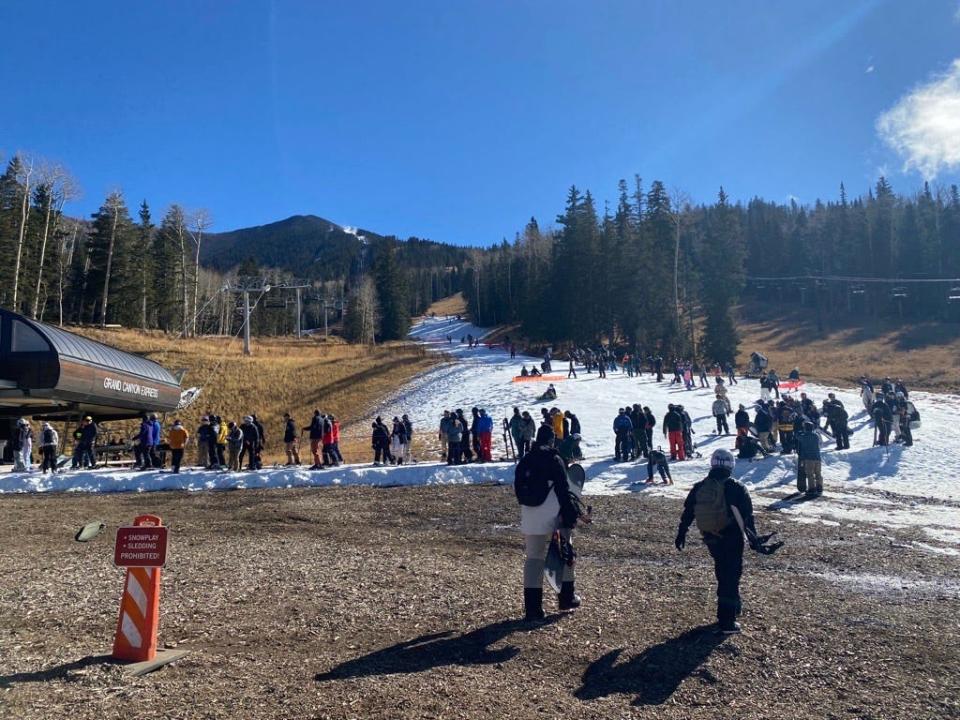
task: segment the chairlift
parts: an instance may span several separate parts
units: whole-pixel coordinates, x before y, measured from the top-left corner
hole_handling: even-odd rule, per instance
[[[960,303],[960,285],[949,289],[947,299],[949,303]]]
[[[891,289],[890,295],[892,299],[900,300],[908,297],[907,287],[903,286],[896,286]]]
[[[287,302],[283,301],[268,301],[263,304],[266,309],[285,309],[287,306]]]
[[[756,289],[759,291],[765,290],[766,286],[764,282],[757,282],[756,285]]]
[[[853,295],[865,295],[865,285],[858,283],[850,286],[850,293]]]

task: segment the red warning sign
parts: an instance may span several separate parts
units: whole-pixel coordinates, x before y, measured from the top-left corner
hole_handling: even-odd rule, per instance
[[[167,551],[168,528],[164,526],[155,526],[144,525],[118,528],[116,538],[114,562],[117,567],[164,567],[166,559]]]

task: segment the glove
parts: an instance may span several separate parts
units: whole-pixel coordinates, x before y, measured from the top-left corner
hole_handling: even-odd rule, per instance
[[[680,530],[677,535],[674,543],[678,551],[682,551],[685,546],[685,540],[686,534]]]

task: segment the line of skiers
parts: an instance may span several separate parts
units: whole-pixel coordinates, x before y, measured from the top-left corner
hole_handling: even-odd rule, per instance
[[[537,431],[540,427],[547,426],[553,430],[556,448],[561,455],[568,463],[583,458],[580,445],[582,439],[580,419],[570,410],[562,411],[558,407],[541,408],[541,417],[539,427],[527,410],[522,412],[515,406],[509,420],[504,419],[505,442],[511,445],[516,458],[521,459],[530,451]]]
[[[462,409],[444,411],[439,425],[438,436],[441,448],[441,458],[445,459],[448,465],[457,465],[475,462],[492,462],[492,439],[494,427],[494,420],[483,408],[473,407],[469,421]]]
[[[913,402],[909,400],[909,393],[901,378],[892,381],[890,377],[885,377],[878,392],[873,383],[865,375],[859,379],[861,399],[865,409],[874,423],[874,445],[886,446],[890,444],[892,435],[892,442],[900,443],[910,447],[913,443],[912,431],[920,426],[920,416]]]
[[[371,445],[374,452],[374,465],[378,466],[383,464],[396,465],[411,464],[412,457],[413,425],[406,413],[400,417],[394,416],[392,420],[392,426],[388,426],[379,415],[372,423]]]
[[[653,447],[653,430],[658,423],[650,408],[639,404],[633,404],[619,409],[613,424],[615,439],[615,462],[627,462],[643,458],[649,460]],[[693,421],[689,414],[683,406],[678,404],[670,404],[662,422],[662,432],[669,445],[670,461],[683,461],[693,457],[696,453],[696,447],[692,437],[695,433],[692,427]]]

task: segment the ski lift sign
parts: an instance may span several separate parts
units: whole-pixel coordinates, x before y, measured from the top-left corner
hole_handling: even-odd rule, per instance
[[[166,561],[168,540],[168,528],[164,526],[141,525],[118,528],[116,538],[114,562],[117,567],[150,567],[159,568],[164,566]]]

